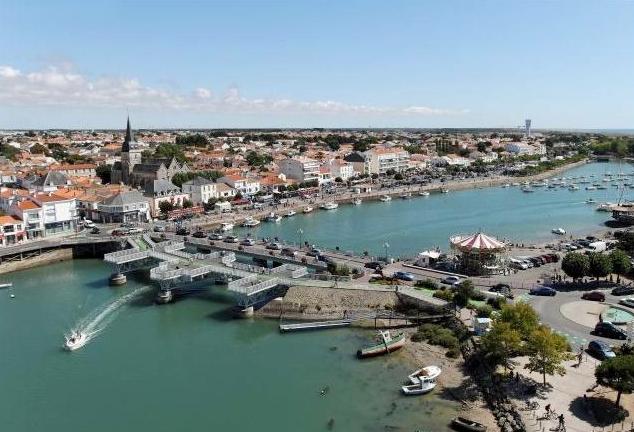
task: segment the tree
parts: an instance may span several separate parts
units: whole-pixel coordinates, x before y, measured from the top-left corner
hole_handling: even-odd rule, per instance
[[[495,321],[489,333],[482,338],[482,346],[486,354],[488,360],[494,364],[500,364],[504,366],[505,372],[510,364],[510,358],[520,351],[522,343],[521,336],[518,330],[513,328],[509,322]]]
[[[604,254],[598,253],[591,253],[589,256],[589,275],[595,277],[595,278],[606,277],[612,272],[612,263],[609,256]]]
[[[111,176],[112,166],[103,164],[96,167],[96,174],[101,180],[102,184],[109,184],[111,181]]]
[[[183,199],[182,206],[184,208],[189,208],[193,207],[193,202],[191,200],[187,199],[185,199],[184,201]]]
[[[156,148],[154,153],[154,157],[159,158],[164,158],[168,159],[175,158],[180,162],[188,161],[181,147],[175,144],[167,143],[160,143]]]
[[[48,155],[48,148],[41,144],[37,143],[32,146],[29,150],[31,154],[41,154]]]
[[[617,274],[617,282],[619,282],[620,276],[629,272],[631,267],[630,257],[623,251],[619,249],[615,249],[610,253],[609,257],[612,264],[612,271]]]
[[[167,201],[161,201],[159,204],[159,209],[162,214],[166,214],[173,210],[174,209],[174,205],[171,202]]]
[[[563,258],[561,266],[563,271],[570,277],[574,280],[581,278],[589,274],[590,266],[590,262],[587,256],[576,252],[569,253]]]
[[[529,358],[525,368],[533,372],[541,373],[543,378],[543,384],[546,385],[546,374],[551,375],[558,374],[562,376],[566,373],[565,367],[560,364],[564,361],[571,360],[575,357],[569,351],[569,344],[565,337],[553,332],[550,327],[542,325],[532,332],[528,339],[526,347],[529,354]]]
[[[247,153],[246,158],[247,162],[252,166],[256,166],[260,167],[267,164],[268,163],[272,160],[272,157],[268,155],[262,155],[252,150],[251,150]]]
[[[537,313],[530,304],[521,301],[513,304],[508,303],[503,305],[497,317],[496,321],[505,322],[510,324],[512,328],[516,329],[520,334],[523,339],[526,339],[538,328],[540,319]]]
[[[461,307],[465,307],[468,303],[470,298],[473,297],[475,290],[474,285],[472,281],[467,279],[458,284],[456,289],[454,297],[454,301],[457,305]]]
[[[620,405],[620,400],[622,393],[632,393],[634,390],[634,355],[623,355],[604,360],[595,370],[595,376],[598,383],[617,391],[617,397],[615,403],[617,407]]]
[[[175,141],[177,145],[182,146],[207,147],[209,143],[208,137],[201,134],[192,134],[194,135],[177,136]]]

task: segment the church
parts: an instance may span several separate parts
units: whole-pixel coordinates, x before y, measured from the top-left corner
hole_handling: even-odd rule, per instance
[[[145,189],[153,185],[155,180],[165,180],[170,181],[175,174],[183,172],[188,172],[191,170],[184,161],[181,165],[175,158],[149,158],[143,157],[142,152],[134,137],[128,116],[125,138],[121,150],[121,161],[114,164],[111,173],[111,183],[122,183],[132,187]]]

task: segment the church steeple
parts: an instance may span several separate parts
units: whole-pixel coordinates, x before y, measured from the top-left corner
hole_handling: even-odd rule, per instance
[[[130,143],[134,144],[135,142],[133,133],[131,128],[129,116],[128,115],[127,122],[126,133],[124,141],[122,147],[122,152],[126,152],[126,153],[130,151]]]

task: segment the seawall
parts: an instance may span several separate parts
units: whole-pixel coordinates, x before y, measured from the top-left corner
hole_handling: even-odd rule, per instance
[[[4,274],[16,271],[22,270],[54,263],[73,259],[74,257],[73,249],[69,247],[67,248],[57,249],[44,252],[38,255],[20,259],[19,258],[9,261],[4,260],[0,266],[0,274]]]

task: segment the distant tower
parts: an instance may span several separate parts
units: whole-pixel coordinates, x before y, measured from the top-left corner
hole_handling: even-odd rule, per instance
[[[142,155],[140,150],[139,150],[132,131],[129,116],[127,122],[126,133],[121,152],[121,179],[124,184],[130,184],[130,175],[132,172],[135,165],[141,163]]]
[[[531,133],[531,119],[526,119],[525,122],[525,133],[526,137],[530,137]]]

